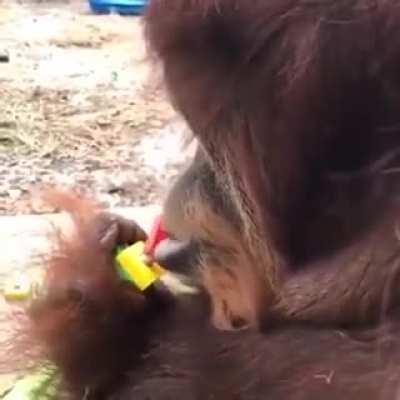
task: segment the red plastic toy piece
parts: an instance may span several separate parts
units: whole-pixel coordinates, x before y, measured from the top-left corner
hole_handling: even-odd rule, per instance
[[[164,240],[168,238],[168,236],[167,232],[163,229],[162,220],[161,216],[160,216],[156,218],[151,231],[147,240],[145,244],[144,253],[148,255],[153,255],[155,248]]]

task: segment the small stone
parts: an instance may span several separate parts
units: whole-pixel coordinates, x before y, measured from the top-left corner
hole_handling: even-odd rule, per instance
[[[5,53],[0,53],[0,63],[8,63],[10,60],[9,54]]]

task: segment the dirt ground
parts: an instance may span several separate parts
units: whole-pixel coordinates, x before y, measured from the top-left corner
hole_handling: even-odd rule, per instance
[[[187,129],[169,106],[160,83],[160,74],[147,60],[140,17],[103,16],[91,15],[86,2],[80,1],[13,2],[0,0],[0,54],[9,53],[9,63],[0,63],[0,215],[10,215],[53,211],[38,201],[35,195],[37,190],[49,186],[68,187],[87,194],[108,206],[134,206],[160,202],[167,186],[191,155],[192,148],[184,150],[182,138]]]

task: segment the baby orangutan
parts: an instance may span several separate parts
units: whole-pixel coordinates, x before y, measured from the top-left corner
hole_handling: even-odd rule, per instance
[[[200,146],[192,164],[177,181],[165,203],[163,218],[171,238],[182,244],[174,258],[158,255],[165,266],[186,276],[195,290],[178,294],[162,283],[146,295],[120,281],[115,270],[113,251],[118,245],[144,239],[144,232],[136,224],[102,212],[86,202],[67,197],[60,200],[74,218],[77,231],[73,238],[61,242],[61,253],[54,256],[49,269],[48,294],[32,311],[35,333],[64,374],[66,388],[71,399],[148,400],[182,399],[187,400],[303,400],[390,400],[398,397],[400,379],[399,288],[400,250],[398,232],[399,205],[400,115],[400,6],[393,0],[151,0],[145,18],[146,36],[153,59],[161,65],[173,106],[185,118]]]

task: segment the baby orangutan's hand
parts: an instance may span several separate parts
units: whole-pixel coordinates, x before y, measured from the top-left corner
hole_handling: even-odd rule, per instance
[[[143,229],[135,222],[133,220],[129,220],[119,215],[110,213],[100,213],[93,221],[93,227],[98,233],[98,239],[101,245],[104,249],[112,252],[117,246],[133,244],[138,241],[146,241],[147,236]]]

